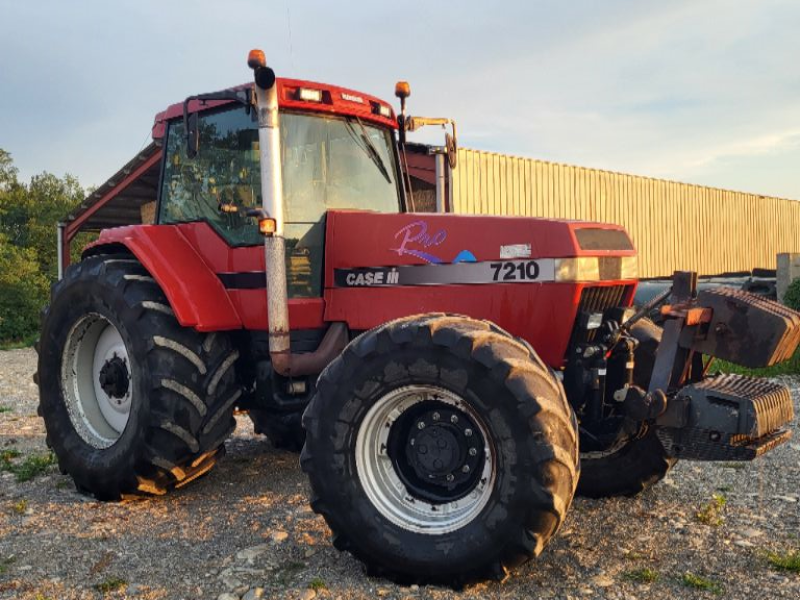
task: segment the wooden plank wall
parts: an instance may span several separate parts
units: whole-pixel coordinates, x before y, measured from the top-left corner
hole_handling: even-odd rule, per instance
[[[625,226],[639,252],[639,273],[641,277],[669,276],[676,270],[693,270],[705,275],[747,271],[757,268],[775,269],[777,252],[800,252],[800,202],[650,178],[460,148],[457,167],[453,172],[453,208],[456,213],[539,216],[616,223]]]

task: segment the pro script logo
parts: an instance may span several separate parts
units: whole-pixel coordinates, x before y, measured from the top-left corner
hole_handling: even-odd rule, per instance
[[[447,238],[447,231],[443,229],[430,233],[427,222],[421,220],[410,223],[398,230],[394,237],[399,243],[398,247],[390,249],[400,255],[411,255],[433,264],[447,264],[446,260],[435,254],[437,247],[442,245]],[[461,250],[451,262],[455,263],[464,262],[476,262],[475,256],[468,250]]]

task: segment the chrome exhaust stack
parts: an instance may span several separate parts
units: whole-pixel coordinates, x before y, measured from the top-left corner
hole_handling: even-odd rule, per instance
[[[259,220],[259,227],[264,236],[267,294],[269,348],[274,367],[280,372],[277,366],[289,362],[290,346],[290,334],[285,253],[283,197],[278,100],[275,72],[267,66],[263,51],[253,49],[248,56],[248,66],[254,70],[254,101],[257,114],[260,157],[260,166],[263,215]]]
[[[268,327],[270,359],[275,372],[286,377],[310,375],[318,373],[341,352],[349,340],[347,328],[343,323],[335,323],[330,326],[320,346],[312,353],[295,354],[291,353],[286,264],[286,247],[284,233],[284,210],[282,176],[279,109],[275,71],[267,66],[263,50],[252,50],[248,57],[248,64],[254,71],[254,91],[253,100],[257,112],[260,158],[262,209],[258,215],[259,229],[264,236]]]

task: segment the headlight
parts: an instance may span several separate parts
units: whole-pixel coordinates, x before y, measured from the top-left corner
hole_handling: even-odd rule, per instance
[[[621,258],[620,279],[636,279],[638,275],[638,265],[636,256],[626,256]]]
[[[589,281],[600,281],[599,257],[578,257],[572,258],[557,259],[555,262],[555,281],[562,282]]]

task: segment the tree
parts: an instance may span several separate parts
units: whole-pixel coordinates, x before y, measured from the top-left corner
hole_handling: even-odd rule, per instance
[[[13,162],[10,153],[0,148],[0,194],[11,186],[17,184],[17,169],[13,166]]]
[[[57,279],[56,225],[84,198],[84,193],[76,178],[69,175],[60,178],[47,172],[34,176],[27,185],[18,181],[18,173],[8,152],[0,148],[0,342],[24,340],[32,336],[38,329],[39,312],[46,302],[49,284]]]
[[[46,300],[49,287],[48,279],[40,272],[35,250],[27,248],[19,248],[9,243],[7,237],[0,232],[0,341],[27,341],[35,334],[39,325],[39,313]]]

